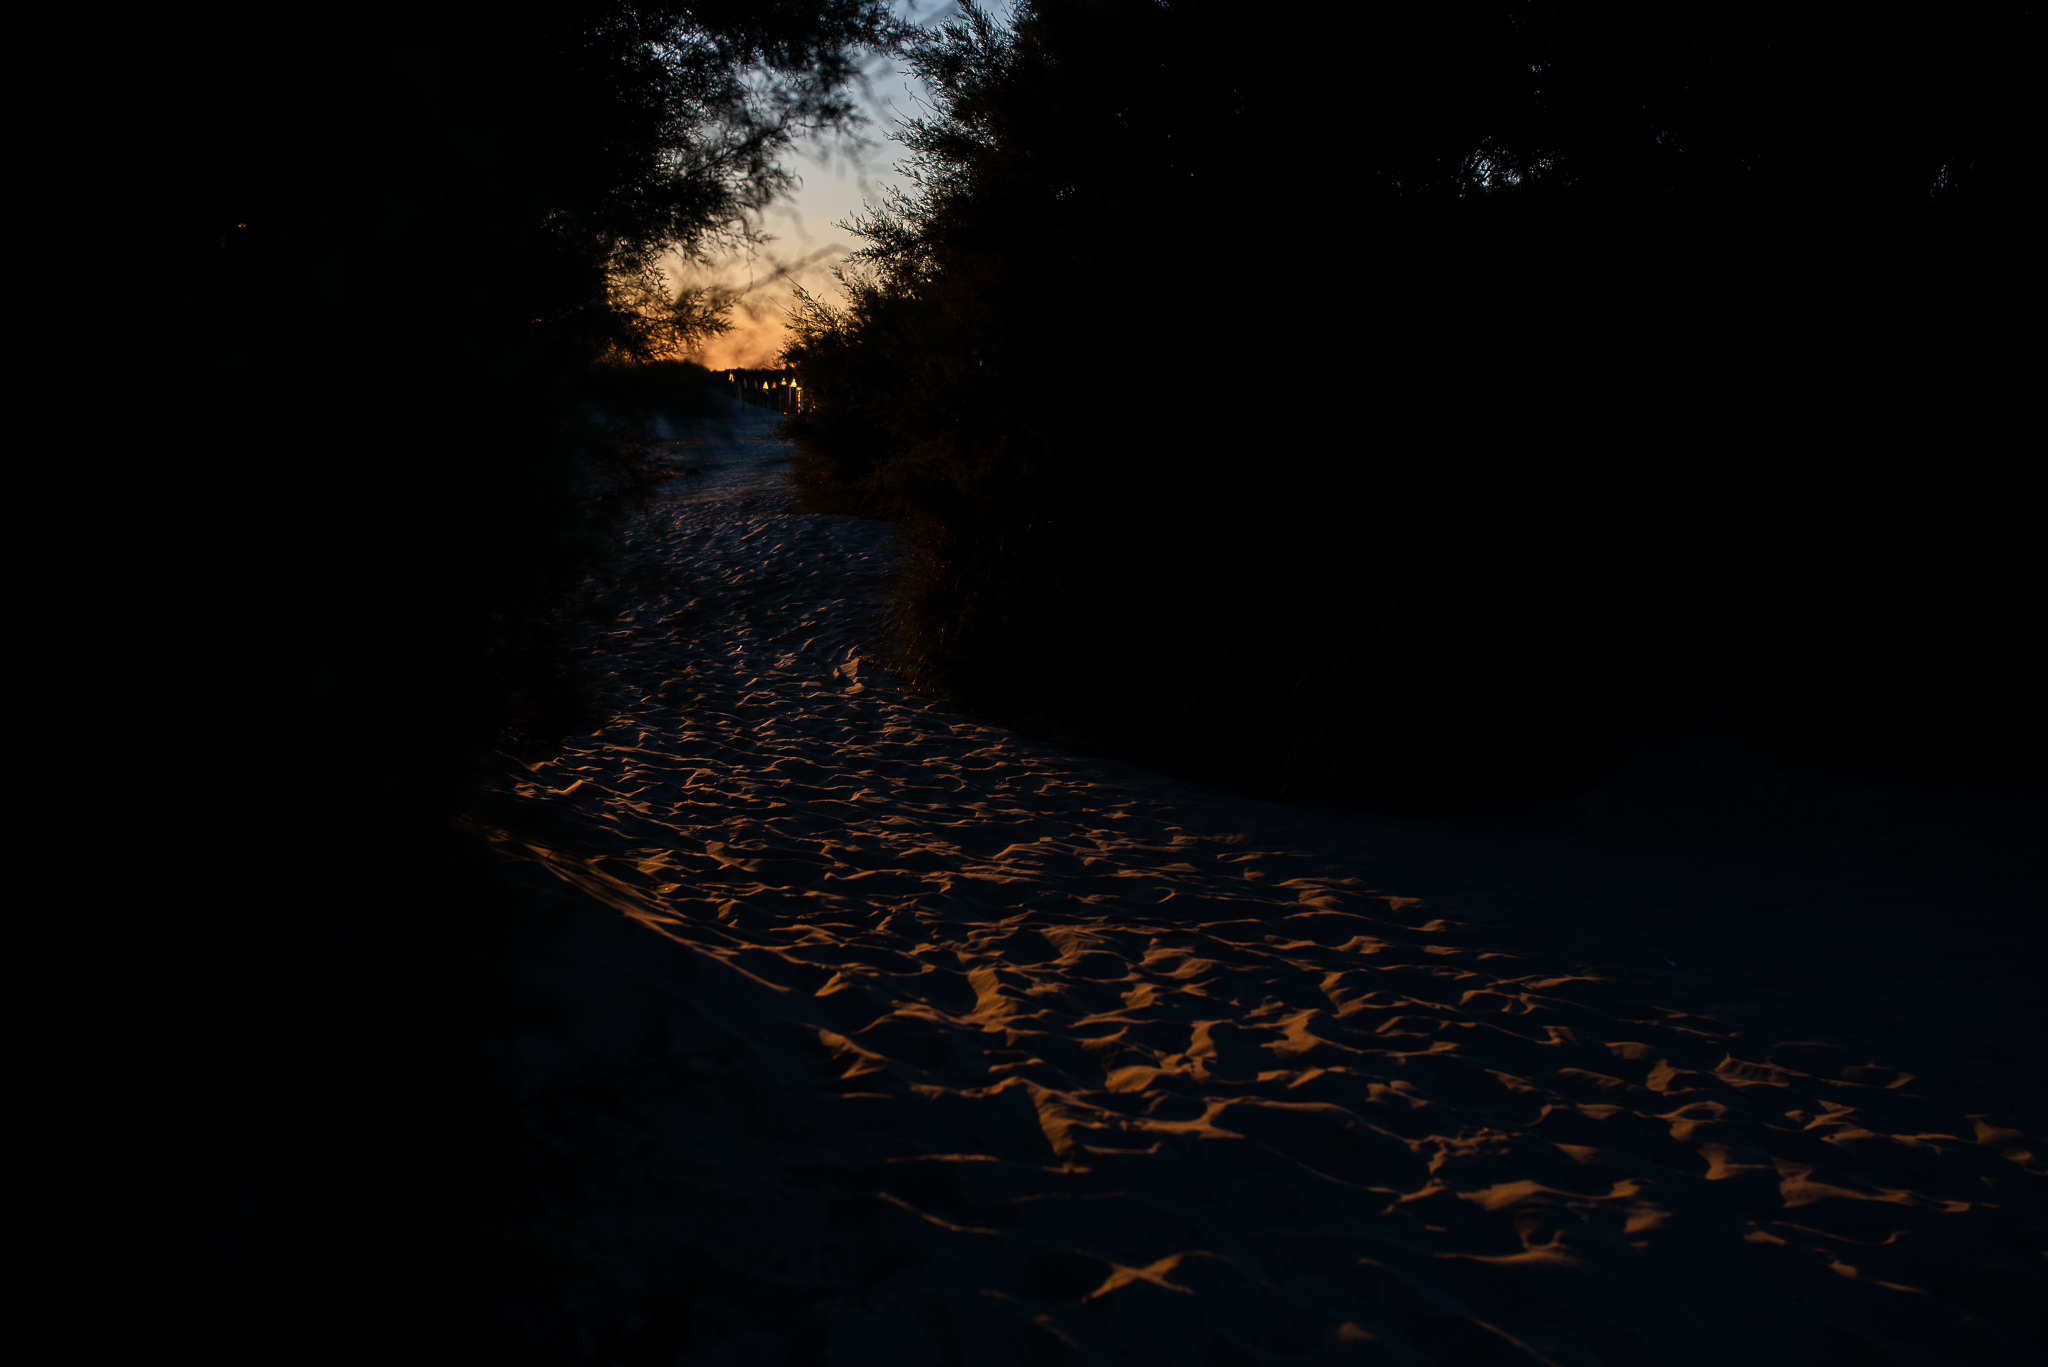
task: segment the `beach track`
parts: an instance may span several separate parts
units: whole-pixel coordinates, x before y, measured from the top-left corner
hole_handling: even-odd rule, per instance
[[[1679,813],[1671,840],[1594,836],[1525,822],[1433,823],[1262,803],[1065,751],[906,693],[874,663],[897,543],[885,524],[793,512],[766,417],[697,453],[703,469],[638,522],[631,545],[652,587],[588,637],[612,716],[549,763],[513,768],[503,786],[537,816],[500,848],[592,907],[534,973],[575,1015],[515,1049],[540,1125],[613,1134],[575,1236],[594,1294],[619,1303],[617,1360],[653,1363],[996,1363],[1762,1364],[2018,1363],[2041,1336],[2048,1201],[2035,992],[2024,859],[1871,851],[1868,839],[1715,839]]]

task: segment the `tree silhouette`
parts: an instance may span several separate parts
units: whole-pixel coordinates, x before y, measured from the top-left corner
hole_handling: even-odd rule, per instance
[[[937,108],[907,131],[909,190],[852,225],[867,238],[843,309],[809,301],[790,355],[819,406],[799,424],[811,496],[902,520],[920,553],[901,616],[904,666],[928,684],[999,712],[1049,712],[1153,762],[1295,795],[1440,806],[1566,791],[1591,781],[1650,713],[1720,703],[1803,754],[1944,772],[2019,764],[2010,660],[1984,631],[1974,657],[2001,701],[1965,725],[1987,685],[1946,692],[1914,668],[1871,669],[1881,621],[1921,644],[1941,613],[1990,627],[2013,539],[1942,534],[1903,554],[1879,550],[1866,529],[1942,505],[1984,527],[2001,516],[1954,467],[1907,498],[1845,450],[1899,451],[1987,433],[2003,414],[1983,377],[2008,372],[1987,287],[2023,260],[2015,235],[2023,6],[1984,6],[1907,28],[1790,18],[1752,6],[1642,15],[1615,5],[1459,3],[1260,26],[1219,4],[1033,0],[1007,26],[976,10],[910,47]],[[1341,241],[1338,259],[1303,263],[1299,241]]]
[[[643,454],[575,428],[587,376],[603,362],[641,362],[719,324],[702,299],[668,300],[657,262],[671,248],[700,253],[753,231],[751,215],[791,182],[777,160],[798,132],[847,118],[852,43],[887,31],[872,0],[820,0],[777,7],[574,4],[516,26],[410,12],[291,32],[262,10],[218,12],[184,25],[151,70],[157,249],[172,259],[151,317],[174,411],[198,415],[213,470],[242,498],[266,495],[245,536],[279,535],[257,555],[295,596],[287,618],[306,670],[347,677],[346,761],[416,785],[461,769],[509,720],[546,730],[537,618],[590,568],[614,516],[654,476]]]
[[[605,1326],[571,1311],[560,1268],[493,1231],[511,1191],[534,1178],[537,1160],[518,1097],[498,1080],[481,1042],[532,1009],[503,966],[552,931],[542,895],[511,885],[449,817],[476,807],[478,770],[507,739],[542,746],[576,718],[578,683],[560,628],[607,573],[617,523],[664,473],[649,450],[587,419],[589,407],[687,372],[621,371],[718,322],[712,299],[669,300],[655,285],[662,251],[702,252],[753,231],[754,212],[791,183],[780,157],[804,129],[845,123],[861,50],[895,31],[880,0],[792,0],[771,4],[576,1],[527,13],[414,4],[300,12],[247,4],[144,15],[56,45],[73,68],[55,87],[81,108],[54,130],[64,163],[48,199],[53,242],[76,256],[74,377],[92,405],[127,390],[109,445],[140,525],[126,658],[145,661],[147,706],[122,698],[192,762],[138,818],[136,888],[106,920],[135,971],[109,991],[107,1114],[85,1138],[94,1189],[121,1185],[150,1285],[134,1317],[223,1358],[553,1360]],[[137,1115],[152,1116],[150,1140],[113,1151]]]

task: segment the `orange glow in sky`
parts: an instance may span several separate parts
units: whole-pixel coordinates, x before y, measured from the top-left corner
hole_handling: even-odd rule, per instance
[[[834,303],[844,299],[831,272],[861,242],[834,224],[853,220],[867,203],[883,203],[888,187],[905,182],[893,167],[907,156],[903,147],[885,139],[900,126],[898,118],[924,112],[932,102],[923,84],[879,57],[868,65],[866,87],[855,92],[869,123],[859,131],[860,143],[799,143],[786,162],[802,181],[797,193],[765,211],[760,226],[775,239],[747,256],[731,256],[704,266],[672,259],[668,271],[673,287],[715,286],[742,294],[729,316],[730,332],[708,340],[689,357],[712,369],[777,367],[788,338],[787,313],[793,284]],[[949,0],[908,0],[899,11],[914,22],[941,22],[957,13]],[[1005,0],[987,6],[1000,16],[1010,9]]]

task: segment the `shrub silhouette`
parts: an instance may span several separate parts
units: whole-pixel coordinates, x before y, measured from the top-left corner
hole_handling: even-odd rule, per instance
[[[1926,773],[2004,773],[2042,760],[2020,735],[2024,670],[1996,626],[2018,536],[1983,533],[2007,516],[1968,470],[2005,417],[1992,290],[2018,260],[2015,176],[2004,171],[2020,75],[1994,33],[2017,34],[2018,9],[1988,6],[1922,31],[1824,30],[1742,9],[1626,20],[1613,6],[1464,4],[1266,27],[1221,4],[1033,0],[1004,25],[978,10],[910,46],[938,108],[906,134],[912,188],[848,226],[865,236],[841,305],[803,300],[788,354],[815,405],[794,423],[805,499],[899,521],[917,556],[898,607],[899,666],[915,682],[995,713],[1047,715],[1148,763],[1292,797],[1441,808],[1569,792],[1595,780],[1650,714],[1718,703],[1802,757]],[[1958,463],[1905,489],[1861,464],[1939,448]],[[1923,653],[1973,639],[1959,689]],[[1295,265],[1318,232],[1345,243],[1335,265]],[[1886,520],[1921,522],[1913,551],[1867,533]]]
[[[120,347],[142,390],[119,434],[152,529],[135,560],[151,715],[189,759],[140,821],[152,852],[126,896],[108,912],[135,971],[106,996],[121,1015],[119,1105],[89,1142],[111,1150],[142,1114],[159,1133],[107,1155],[90,1180],[132,1170],[150,1301],[134,1317],[225,1359],[547,1361],[576,1355],[584,1324],[557,1268],[500,1227],[538,1162],[525,1098],[501,1077],[488,1043],[539,1008],[507,967],[560,929],[543,893],[507,880],[483,841],[454,827],[501,746],[546,747],[578,720],[582,686],[562,629],[615,574],[617,525],[667,473],[661,451],[591,414],[699,405],[703,373],[661,356],[718,323],[715,299],[666,297],[655,263],[672,246],[701,251],[748,232],[756,211],[791,183],[778,158],[802,129],[844,121],[859,48],[893,29],[875,0],[804,0],[775,7],[577,2],[507,21],[444,6],[371,7],[307,17],[237,5],[125,20],[117,42],[77,40],[99,63],[73,81],[120,130],[120,153],[81,145],[52,199],[54,235],[91,268],[73,288],[93,358]]]

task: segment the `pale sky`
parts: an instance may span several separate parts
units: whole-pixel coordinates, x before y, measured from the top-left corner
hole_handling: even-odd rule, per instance
[[[732,331],[707,343],[696,358],[713,368],[775,366],[786,337],[785,309],[793,282],[822,297],[840,299],[830,268],[862,244],[835,225],[858,215],[864,202],[881,204],[888,188],[905,180],[892,168],[907,157],[903,146],[886,140],[904,118],[927,112],[928,94],[923,85],[884,57],[869,65],[867,89],[855,95],[869,122],[859,133],[866,147],[830,143],[801,145],[790,164],[803,183],[793,198],[768,209],[763,227],[776,239],[751,257],[725,259],[711,274],[712,281],[747,291],[731,315]],[[925,24],[941,22],[959,12],[951,0],[899,0],[898,12]],[[674,262],[670,274],[677,283],[704,279],[705,273]],[[994,0],[985,6],[999,18],[1009,14],[1009,0]]]

